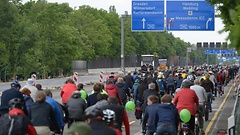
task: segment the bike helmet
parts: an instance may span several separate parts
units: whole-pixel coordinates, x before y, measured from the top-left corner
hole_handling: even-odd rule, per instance
[[[103,115],[102,120],[106,122],[107,125],[110,125],[114,123],[115,119],[115,112],[113,110],[107,109],[105,110],[103,110]]]
[[[185,79],[184,81],[183,79],[182,86],[184,88],[190,88],[190,86],[194,85],[193,82],[187,79]]]
[[[103,111],[99,108],[95,107],[92,107],[90,110],[90,108],[85,110],[85,114],[86,118],[95,118],[102,119],[103,115]]]
[[[192,82],[194,82],[194,80],[195,80],[193,75],[189,74],[191,75],[188,75],[186,79]]]
[[[11,109],[16,108],[23,110],[24,104],[21,100],[20,98],[14,98],[10,100],[8,105],[9,105],[10,110]]]
[[[21,86],[20,84],[17,80],[13,80],[11,84],[11,87],[13,87],[17,88],[17,86],[20,90]]]

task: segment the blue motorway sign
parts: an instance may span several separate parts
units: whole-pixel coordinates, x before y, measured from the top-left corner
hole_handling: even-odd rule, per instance
[[[211,6],[210,3],[209,3],[204,0],[167,0],[167,10],[166,8],[167,12],[166,11],[167,17],[167,30],[174,31],[214,31],[215,27],[214,28],[215,18],[215,13],[214,6]]]
[[[220,54],[221,52],[220,51],[222,50],[205,50],[205,54]]]
[[[205,54],[236,54],[236,52],[232,50],[205,50]]]
[[[163,31],[164,29],[164,0],[132,0],[132,31]]]

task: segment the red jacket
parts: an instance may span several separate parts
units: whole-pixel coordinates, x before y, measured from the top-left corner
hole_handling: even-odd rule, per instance
[[[113,84],[107,84],[104,90],[108,93],[108,96],[114,96],[118,98],[120,106],[121,104],[122,106],[122,102],[118,92],[117,87]]]
[[[126,135],[130,135],[130,126],[127,113],[125,109],[124,110],[123,121]]]
[[[28,122],[27,134],[30,135],[37,135],[36,131],[30,120]],[[16,116],[20,114],[26,117],[26,116],[22,110],[15,108],[9,111],[9,113],[10,116]]]
[[[76,90],[77,90],[76,84],[71,83],[67,83],[66,85],[65,83],[60,93],[60,95],[62,98],[62,102],[64,105],[67,101],[72,95],[72,93]]]
[[[223,79],[221,73],[218,73],[217,78],[217,82],[219,83],[223,83]]]
[[[183,89],[179,90],[174,98],[174,103],[177,107],[179,113],[180,113],[182,109],[188,109],[193,117],[194,115],[195,117],[196,111],[196,106],[198,106],[199,105],[198,98],[194,90],[192,90],[188,88],[181,88]]]

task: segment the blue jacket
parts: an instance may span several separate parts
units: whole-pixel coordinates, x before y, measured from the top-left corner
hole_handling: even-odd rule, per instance
[[[14,88],[11,88],[2,92],[1,101],[0,110],[0,114],[4,114],[8,113],[9,109],[9,108],[8,104],[11,99],[16,98],[20,98],[23,103],[24,101],[24,112],[27,116],[28,113],[27,108],[26,109],[24,98],[21,92],[18,90]]]
[[[29,113],[29,109],[30,107],[34,102],[32,98],[30,96],[24,95],[24,100],[28,111]]]
[[[160,104],[157,111],[157,122],[158,120],[157,125],[160,126],[162,124],[171,124],[175,125],[176,128],[178,128],[179,115],[178,112],[177,108],[171,103],[167,104]]]
[[[156,131],[157,123],[157,111],[160,105],[159,103],[153,103],[153,104],[146,107],[145,112],[142,123],[143,128],[144,127],[146,127],[146,122],[147,124],[147,129],[152,131]]]
[[[52,106],[54,112],[57,119],[57,120],[59,127],[63,127],[64,125],[62,114],[60,107],[57,102],[58,101],[56,101],[52,98],[48,96],[46,98],[46,102]]]

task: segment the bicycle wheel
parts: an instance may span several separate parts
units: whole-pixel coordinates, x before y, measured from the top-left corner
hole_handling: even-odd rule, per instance
[[[195,131],[189,130],[187,134],[188,135],[195,135],[194,132]]]
[[[209,111],[207,106],[204,111],[204,115],[205,121],[208,121],[209,117]]]
[[[195,132],[194,130],[195,134],[195,135],[199,135],[200,131],[199,125],[195,125]]]

